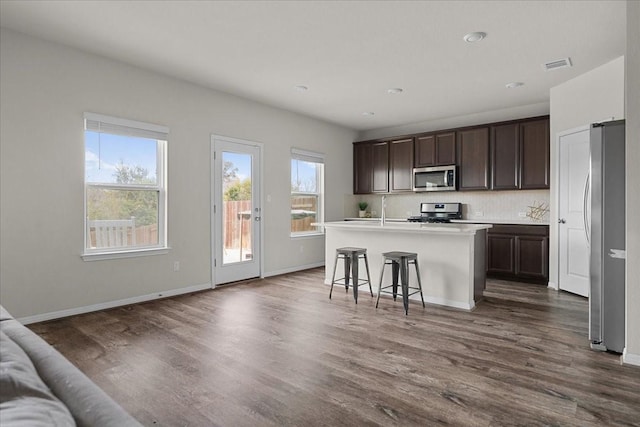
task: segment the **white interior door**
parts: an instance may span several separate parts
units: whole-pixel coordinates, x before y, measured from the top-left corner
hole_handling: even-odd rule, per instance
[[[589,242],[590,206],[589,175],[590,163],[589,128],[587,127],[560,134],[558,139],[559,149],[559,222],[558,226],[559,246],[559,288],[585,297],[589,297],[590,281],[589,266],[590,260]]]
[[[261,272],[261,146],[256,143],[219,136],[212,136],[213,167],[212,172],[212,252],[214,257],[212,279],[214,285],[232,282],[260,276]]]

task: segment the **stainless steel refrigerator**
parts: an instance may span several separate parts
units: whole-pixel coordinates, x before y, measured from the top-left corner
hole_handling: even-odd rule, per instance
[[[589,337],[593,349],[611,351],[621,353],[625,345],[625,167],[625,124],[623,120],[592,124],[590,134],[590,193],[591,203],[590,220],[586,224],[591,226],[586,235],[590,237],[590,271],[589,320],[590,324]]]

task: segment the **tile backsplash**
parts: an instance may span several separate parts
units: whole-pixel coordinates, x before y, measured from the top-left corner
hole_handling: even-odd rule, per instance
[[[435,192],[386,194],[386,217],[391,218],[404,218],[414,215],[419,215],[420,202],[440,203],[453,202],[459,202],[463,204],[462,209],[463,219],[478,220],[492,219],[501,220],[534,221],[525,215],[530,212],[532,207],[543,205],[549,207],[550,190],[520,190],[516,191],[493,191]],[[358,217],[357,203],[363,201],[369,204],[367,211],[372,213],[373,217],[379,217],[381,213],[381,195],[345,195],[345,217]],[[542,217],[542,222],[549,222],[549,212]]]

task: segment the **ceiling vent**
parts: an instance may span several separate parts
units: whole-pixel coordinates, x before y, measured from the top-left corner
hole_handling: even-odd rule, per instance
[[[546,71],[554,70],[562,68],[567,68],[573,66],[569,57],[557,60],[545,63],[543,66]]]

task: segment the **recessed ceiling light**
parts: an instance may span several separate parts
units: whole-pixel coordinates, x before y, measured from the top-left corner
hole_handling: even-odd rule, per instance
[[[294,86],[294,89],[299,92],[304,92],[308,90],[308,87],[304,85],[298,85]]]
[[[372,112],[363,112],[362,115],[365,116],[372,116],[376,113]]]
[[[524,86],[524,83],[522,82],[511,82],[506,85],[506,88],[515,88],[519,87]]]
[[[466,42],[471,43],[483,40],[487,35],[485,32],[474,32],[467,34],[462,39]]]
[[[396,94],[404,92],[402,88],[391,88],[386,91],[390,94]]]

